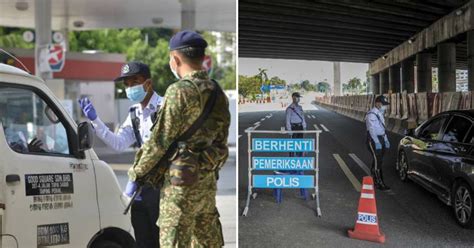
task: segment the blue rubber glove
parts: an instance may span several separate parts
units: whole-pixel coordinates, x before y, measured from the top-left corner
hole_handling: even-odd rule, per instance
[[[137,183],[133,181],[129,181],[126,186],[126,188],[124,192],[124,194],[128,196],[128,197],[132,197],[135,192],[136,191],[138,187]],[[141,196],[139,195],[137,195],[135,199],[135,200],[140,201],[142,200]]]
[[[390,143],[388,139],[385,139],[385,148],[388,149],[390,148]]]
[[[83,112],[87,117],[88,119],[92,121],[96,119],[97,118],[97,114],[95,109],[90,100],[86,97],[83,98],[79,100],[78,101]]]
[[[381,143],[377,143],[379,142],[375,143],[375,149],[377,150],[381,150],[382,148],[382,147]]]

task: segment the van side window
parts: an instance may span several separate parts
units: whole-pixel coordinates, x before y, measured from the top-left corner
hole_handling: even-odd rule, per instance
[[[31,90],[21,88],[5,87],[0,87],[0,120],[3,127],[6,140],[10,147],[15,151],[21,153],[48,154],[69,155],[70,151],[68,137],[65,127],[61,122],[57,116],[43,100]]]

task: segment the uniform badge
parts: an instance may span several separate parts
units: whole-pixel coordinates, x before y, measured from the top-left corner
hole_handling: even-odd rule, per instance
[[[125,74],[129,72],[130,71],[129,66],[128,64],[127,64],[123,66],[122,69],[122,74]]]

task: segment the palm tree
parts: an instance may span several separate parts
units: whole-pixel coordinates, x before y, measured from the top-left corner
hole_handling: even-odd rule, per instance
[[[261,81],[262,86],[268,79],[268,77],[266,71],[267,73],[267,69],[262,68],[258,68],[259,72],[257,75],[260,79]]]

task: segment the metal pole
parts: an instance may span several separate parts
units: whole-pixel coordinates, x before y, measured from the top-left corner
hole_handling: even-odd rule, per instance
[[[245,216],[247,216],[249,208],[251,193],[252,195],[252,185],[251,181],[252,177],[251,164],[251,132],[247,132],[248,136],[248,193],[245,207],[242,215]]]
[[[316,196],[317,212],[317,216],[320,217],[322,216],[320,207],[319,190],[319,150],[319,137],[320,131],[316,133],[316,176]]]

